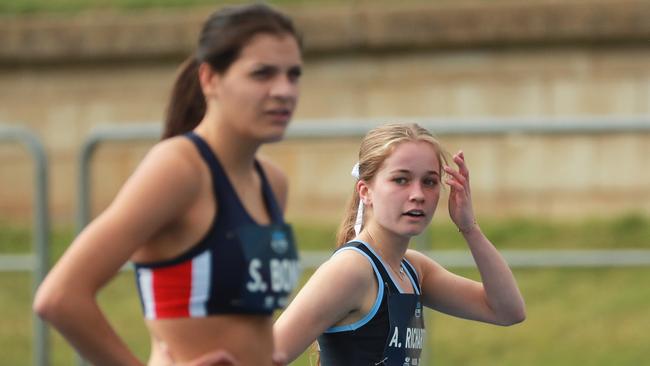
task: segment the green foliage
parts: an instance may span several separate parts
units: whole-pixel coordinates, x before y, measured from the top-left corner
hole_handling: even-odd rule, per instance
[[[501,221],[487,220],[480,222],[481,228],[488,238],[500,249],[610,249],[633,248],[650,248],[650,218],[636,214],[629,214],[613,219],[588,219],[580,221],[557,221],[534,219],[518,219]],[[464,242],[462,237],[452,225],[435,224],[430,228],[431,244],[433,249],[464,249]]]
[[[0,221],[0,254],[22,254],[30,252],[32,247],[32,234],[29,228],[23,225],[18,226]]]
[[[516,269],[515,274],[527,304],[527,320],[521,324],[505,328],[459,319],[431,311],[427,312],[429,364],[444,365],[641,365],[650,363],[646,349],[649,341],[650,318],[647,314],[647,306],[650,302],[649,267],[632,268],[590,268]],[[499,248],[533,249],[650,248],[650,219],[639,215],[627,215],[609,220],[597,219],[575,222],[556,222],[527,219],[504,221],[487,220],[481,223],[482,228]],[[2,347],[2,364],[22,365],[31,363],[31,279],[28,273],[0,272],[0,310],[4,315],[0,336]],[[100,293],[99,301],[107,316],[120,334],[139,357],[144,360],[149,351],[149,338],[143,322],[132,272],[121,273]],[[333,250],[335,226],[308,223],[294,223],[295,234],[301,250]],[[32,234],[29,227],[0,223],[0,254],[23,252],[30,247]],[[430,239],[433,249],[464,249],[465,245],[456,229],[450,225],[436,224],[431,228]],[[58,333],[51,331],[51,357],[53,366],[74,364],[74,353]],[[55,228],[51,235],[52,261],[56,260],[72,241],[75,231],[71,228]],[[480,278],[476,270],[452,270],[469,278]],[[308,366],[309,350],[292,365]],[[308,269],[303,275],[303,283],[311,273]]]
[[[433,315],[432,340],[433,359],[440,365],[592,365],[630,365],[647,364],[650,358],[645,348],[650,338],[647,333],[650,321],[643,304],[650,302],[650,288],[639,283],[640,279],[650,279],[650,268],[567,269],[558,270],[538,269],[516,270],[515,274],[527,304],[527,318],[525,322],[508,328],[504,328],[463,320],[432,312],[426,315]],[[459,271],[461,275],[473,277],[475,271]]]
[[[431,311],[426,311],[429,365],[547,366],[602,365],[646,365],[650,360],[647,349],[650,318],[647,314],[647,305],[650,301],[650,287],[645,285],[650,277],[650,268],[579,269],[519,269],[514,272],[527,303],[527,320],[523,323],[506,328],[459,319]],[[0,277],[0,307],[5,315],[0,332],[0,342],[3,346],[2,365],[26,365],[30,363],[31,342],[30,299],[29,293],[30,281],[28,274],[2,273]],[[132,273],[122,273],[100,293],[100,303],[115,328],[133,350],[144,360],[149,350],[149,340],[141,315]],[[74,365],[74,354],[58,333],[52,332],[52,366]],[[310,350],[292,365],[307,366]],[[467,277],[476,278],[478,274],[472,270],[455,271]],[[303,280],[312,272],[307,271]]]

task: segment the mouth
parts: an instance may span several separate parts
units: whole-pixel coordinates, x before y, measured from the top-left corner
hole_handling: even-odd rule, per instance
[[[423,210],[416,209],[412,209],[403,213],[402,215],[415,218],[422,218],[426,216]]]
[[[278,108],[276,109],[272,109],[265,111],[265,114],[269,116],[275,121],[284,122],[288,122],[292,116],[292,110],[288,108]]]

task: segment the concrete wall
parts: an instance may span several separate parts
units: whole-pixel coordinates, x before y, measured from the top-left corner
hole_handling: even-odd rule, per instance
[[[336,118],[377,118],[392,121],[410,117],[445,118],[603,116],[650,116],[650,46],[634,41],[643,30],[637,30],[628,42],[619,42],[612,32],[605,43],[576,42],[576,38],[564,38],[573,41],[527,45],[505,42],[500,47],[477,41],[466,47],[452,46],[428,47],[415,45],[408,50],[391,48],[388,35],[385,49],[335,53],[326,46],[307,52],[302,100],[294,123],[308,123],[309,119]],[[604,216],[632,211],[650,213],[650,172],[647,161],[650,151],[650,136],[647,132],[604,135],[565,135],[440,136],[449,151],[464,150],[471,166],[476,205],[479,215],[569,217],[592,215]],[[0,69],[0,123],[17,123],[35,132],[45,143],[51,165],[51,207],[55,220],[64,222],[74,219],[78,153],[89,131],[97,125],[160,121],[179,57],[149,58],[100,63],[83,59],[65,62],[51,55],[53,62],[9,62]],[[285,167],[291,179],[289,217],[337,221],[353,186],[349,171],[356,158],[357,139],[330,141],[285,141],[262,150]],[[30,218],[32,170],[26,152],[15,145],[0,145],[0,218]],[[99,148],[93,175],[95,211],[104,208],[151,144],[112,145]],[[367,24],[383,24],[390,29],[391,20]]]

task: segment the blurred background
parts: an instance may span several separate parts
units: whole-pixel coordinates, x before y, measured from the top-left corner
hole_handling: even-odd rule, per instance
[[[287,139],[262,150],[285,169],[290,179],[288,218],[296,228],[299,248],[306,253],[306,277],[332,248],[336,227],[354,184],[349,174],[363,133],[370,127],[383,122],[420,122],[436,134],[449,152],[464,151],[471,171],[474,203],[480,225],[513,266],[528,307],[528,320],[514,327],[499,328],[428,312],[428,364],[444,365],[650,365],[649,337],[650,267],[650,0],[470,0],[400,1],[286,0],[269,2],[290,14],[304,34],[305,58],[301,100]],[[156,140],[177,66],[192,52],[202,20],[225,2],[200,0],[0,0],[0,309],[5,316],[0,323],[0,365],[52,364],[67,365],[76,363],[74,353],[54,331],[43,344],[29,306],[38,259],[30,255],[45,244],[53,264],[85,222],[104,208]],[[119,275],[99,297],[119,332],[144,360],[149,348],[131,272]],[[442,201],[430,230],[413,244],[458,273],[478,279],[460,235],[454,230]],[[31,146],[42,146],[46,170],[39,170]],[[295,365],[309,365],[309,351]],[[38,357],[34,347],[50,350]]]

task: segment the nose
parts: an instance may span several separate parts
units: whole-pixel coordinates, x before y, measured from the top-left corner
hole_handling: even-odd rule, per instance
[[[415,182],[415,183],[411,185],[411,188],[409,198],[410,201],[419,202],[423,202],[425,198],[424,191],[421,183],[419,182]]]
[[[290,79],[290,76],[284,75],[277,78],[272,85],[270,92],[271,97],[280,99],[285,100],[295,100],[298,95],[298,83],[295,81]]]

